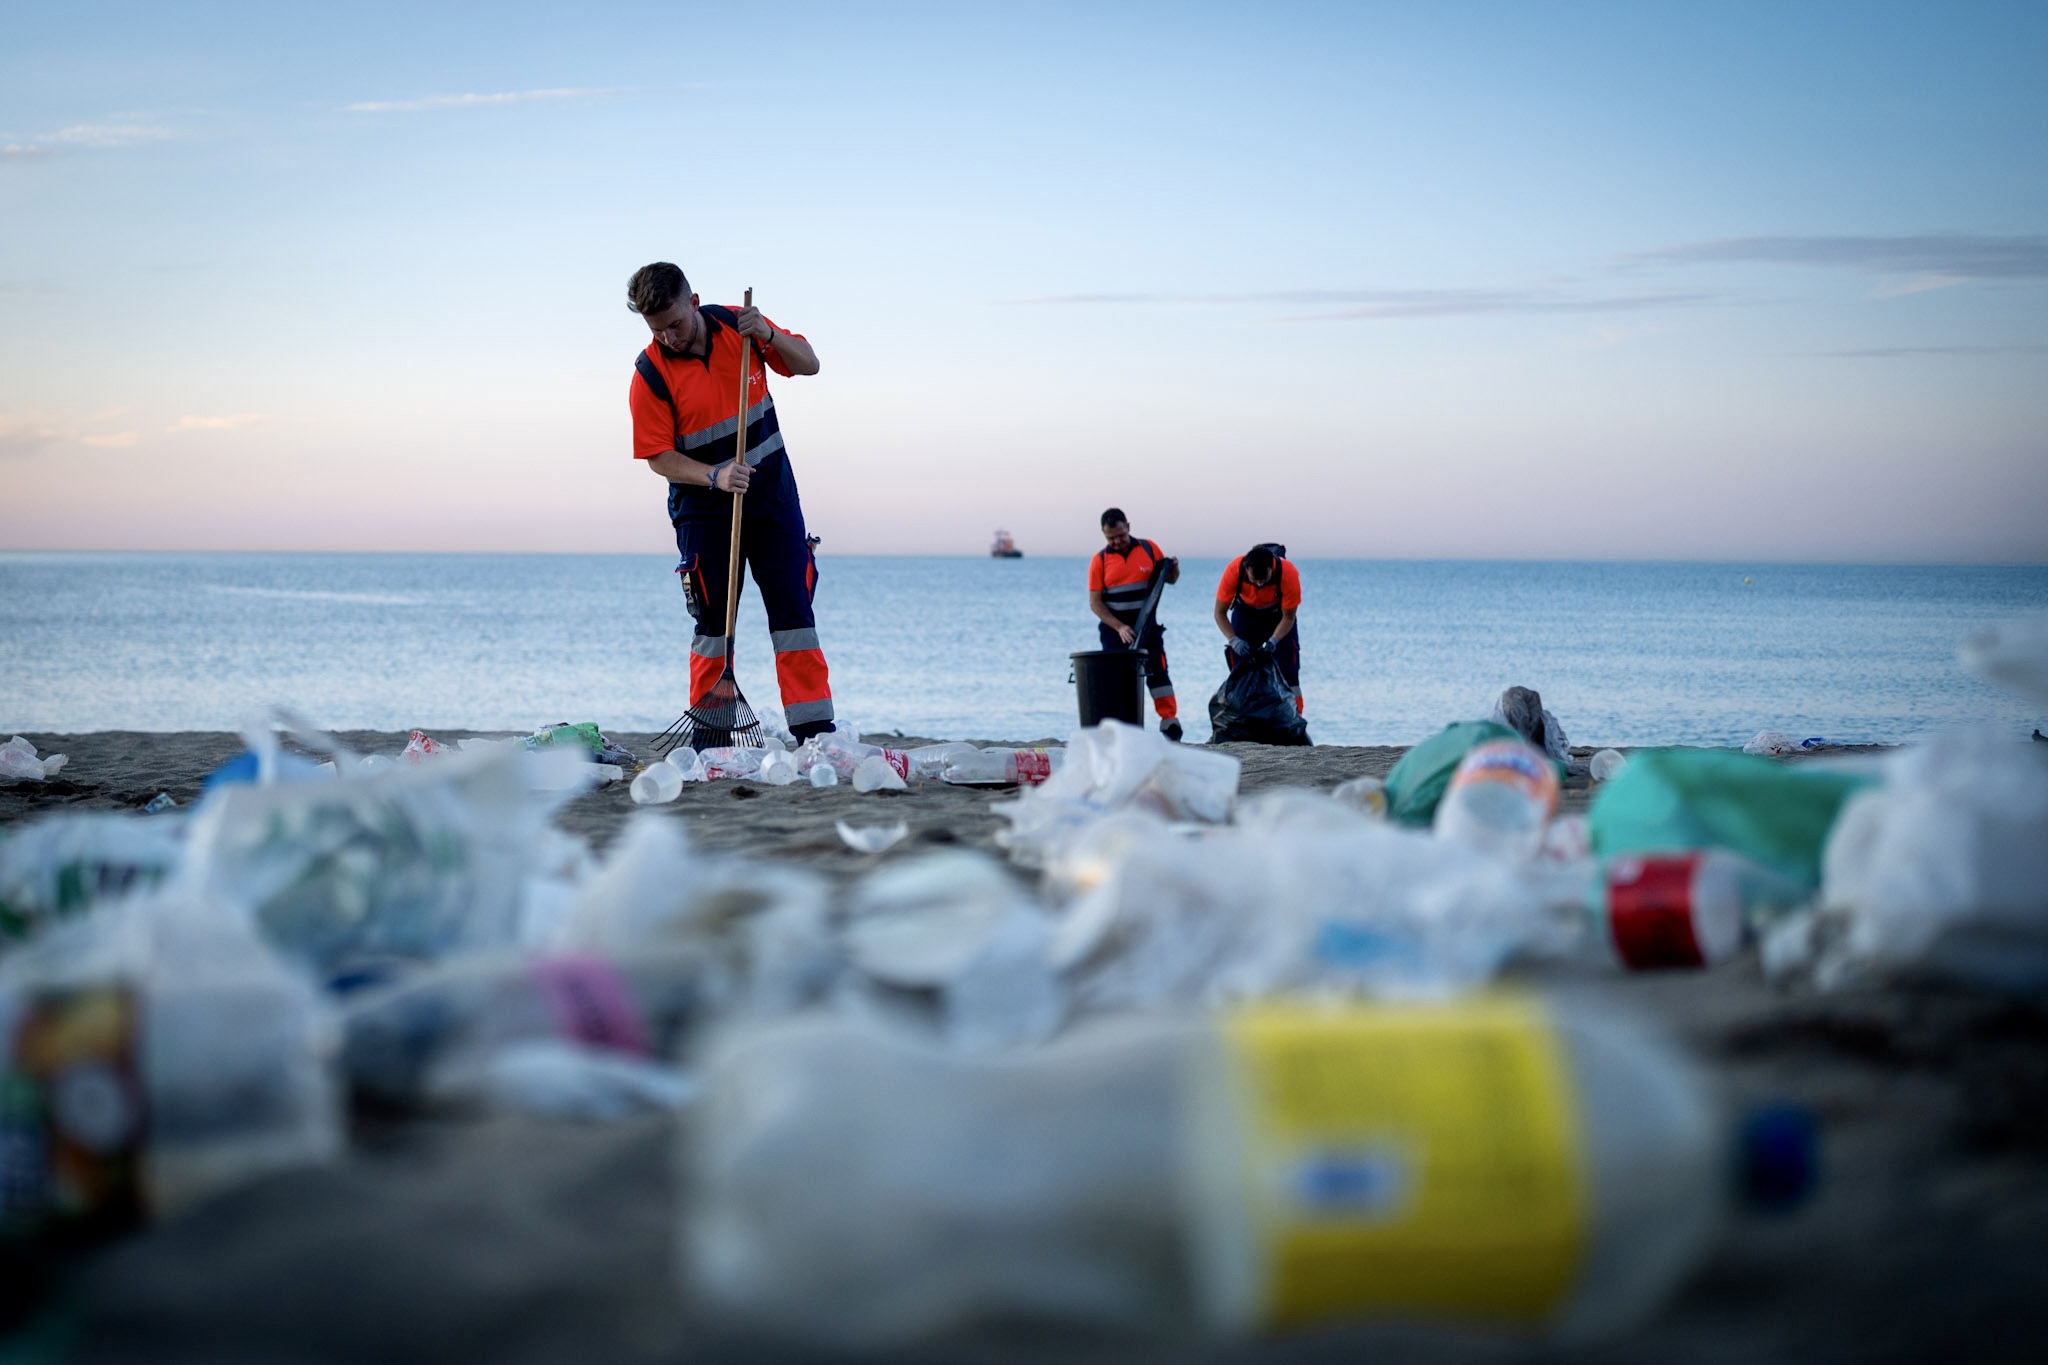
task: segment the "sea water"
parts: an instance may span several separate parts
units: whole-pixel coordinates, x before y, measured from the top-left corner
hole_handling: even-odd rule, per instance
[[[1453,720],[1483,715],[1504,685],[1536,687],[1576,744],[1739,744],[1764,727],[1841,742],[1903,742],[1958,723],[1991,722],[2022,736],[2048,717],[1960,672],[1955,648],[1973,627],[2048,607],[2048,568],[1627,563],[1395,562],[1302,559],[1302,676],[1312,737],[1323,744],[1408,744]],[[528,730],[554,721],[595,721],[610,732],[659,730],[684,706],[690,623],[670,558],[649,555],[0,554],[0,736],[17,731],[233,729],[257,707],[284,702],[331,728]],[[1086,560],[822,556],[815,607],[840,712],[865,730],[958,738],[1061,738],[1077,724],[1068,654],[1099,647],[1085,596]],[[1222,641],[1210,617],[1221,560],[1187,558],[1161,609],[1171,670],[1191,740],[1208,737],[1206,702],[1225,674]],[[749,586],[738,621],[738,681],[756,704],[777,699],[765,618]]]

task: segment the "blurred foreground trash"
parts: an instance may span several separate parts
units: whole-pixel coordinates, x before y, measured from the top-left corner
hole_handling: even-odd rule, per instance
[[[1228,818],[1241,771],[1241,762],[1231,755],[1168,741],[1156,733],[1110,720],[1075,732],[1066,746],[1064,761],[1039,785],[1022,789],[1017,800],[992,806],[1011,826],[996,836],[997,843],[1026,865],[1037,865],[1059,840],[1097,821],[1106,813],[1128,807],[1174,819],[1219,823]]]
[[[2015,992],[2048,992],[2048,751],[1983,729],[1954,732],[1890,755],[1883,762],[1884,782],[1857,794],[1842,811],[1826,847],[1818,921],[1788,923],[1767,945],[1769,965],[1779,972],[1814,962],[1820,985],[1835,985],[1877,976],[1918,977]]]
[[[185,870],[188,881],[214,899],[239,907],[271,942],[333,983],[379,975],[399,965],[518,942],[525,924],[530,880],[581,854],[581,844],[551,827],[550,815],[579,791],[593,766],[574,753],[497,748],[451,753],[430,762],[347,772],[333,781],[217,787],[192,818]],[[304,743],[333,744],[296,722],[287,721]]]
[[[1731,960],[1743,946],[1745,930],[1744,864],[1736,856],[1713,849],[1657,855],[1620,854],[1608,862],[1597,885],[1593,909],[1598,922],[1586,941],[1597,953],[1633,970],[1709,967]]]
[[[1533,856],[1541,845],[1547,823],[1556,810],[1560,791],[1557,770],[1542,750],[1524,740],[1492,740],[1468,750],[1457,767],[1436,812],[1433,827],[1437,835],[1489,853],[1522,858]]]
[[[1490,857],[1430,835],[1370,820],[1326,798],[1304,793],[1288,798],[1284,828],[1236,827],[1188,837],[1134,811],[1071,836],[1053,850],[1047,863],[1048,885],[1072,890],[1055,932],[1054,961],[1069,977],[1079,1007],[1096,1012],[1230,1002],[1302,988],[1403,998],[1439,998],[1484,985],[1518,952],[1566,955],[1582,933],[1588,866],[1556,870]],[[1263,815],[1263,797],[1248,805],[1248,820]]]
[[[1966,639],[1959,652],[1959,661],[1970,672],[2021,697],[2048,707],[2048,612],[2040,612],[1976,632]]]
[[[1595,795],[1588,815],[1593,850],[1600,857],[1722,847],[1810,893],[1820,885],[1822,852],[1844,802],[1870,782],[1867,776],[1809,765],[1795,767],[1725,750],[1675,748],[1640,750]]]
[[[94,905],[153,888],[170,876],[180,865],[185,850],[174,825],[124,814],[55,814],[0,830],[0,953],[62,918],[77,915]]]
[[[900,842],[909,834],[907,822],[900,821],[887,825],[856,827],[841,819],[835,822],[835,829],[843,843],[856,852],[868,854],[878,854]]]
[[[1021,1321],[1143,1329],[1170,1336],[1307,1328],[1369,1316],[1492,1326],[1580,1343],[1614,1335],[1652,1313],[1712,1244],[1744,1168],[1754,1189],[1796,1199],[1814,1170],[1810,1127],[1780,1121],[1737,1132],[1715,1110],[1694,1071],[1639,1023],[1560,1003],[1486,996],[1453,1004],[1334,1008],[1282,1000],[1219,1016],[1136,1016],[1091,1022],[1027,1053],[966,1057],[868,1017],[818,1014],[727,1031],[707,1050],[699,1119],[685,1145],[685,1284],[700,1303],[775,1330],[860,1349],[898,1346],[966,1325]]]
[[[709,954],[687,945],[669,944],[618,956],[594,953],[470,956],[350,997],[343,1014],[346,1071],[357,1095],[393,1107],[483,1104],[510,1099],[510,1107],[545,1109],[551,1080],[562,1107],[581,1117],[602,1106],[603,1073],[576,1081],[574,1053],[601,1054],[603,1058],[672,1064],[685,1028],[700,1022],[718,988],[719,970]],[[539,1101],[519,1104],[520,1090],[504,1088],[506,1054],[543,1044],[556,1048],[553,1052],[527,1051],[513,1073],[535,1079]]]
[[[21,781],[41,781],[56,775],[68,762],[68,756],[59,754],[39,759],[35,745],[16,734],[0,747],[0,780]]]
[[[313,989],[274,958],[233,912],[180,893],[161,893],[108,906],[62,925],[0,964],[0,1083],[7,1101],[0,1109],[0,1235],[79,1240],[111,1233],[270,1171],[331,1158],[342,1141],[331,1064],[334,1040],[331,1016]]]
[[[1389,819],[1410,826],[1429,826],[1433,821],[1440,801],[1465,754],[1478,745],[1491,741],[1520,738],[1517,732],[1505,724],[1489,721],[1456,722],[1411,747],[1388,773],[1384,785]]]

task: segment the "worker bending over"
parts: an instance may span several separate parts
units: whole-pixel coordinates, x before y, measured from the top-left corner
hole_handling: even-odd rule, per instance
[[[1088,580],[1090,609],[1098,619],[1102,649],[1137,648],[1146,653],[1147,685],[1158,718],[1160,733],[1169,740],[1180,741],[1183,731],[1177,716],[1177,699],[1168,673],[1163,641],[1164,628],[1155,614],[1140,642],[1135,627],[1144,605],[1155,566],[1165,564],[1165,583],[1178,582],[1178,560],[1165,556],[1155,542],[1132,537],[1124,511],[1111,507],[1103,512],[1100,525],[1107,544],[1091,561]]]
[[[741,550],[765,605],[788,731],[799,740],[834,729],[828,668],[818,640],[812,606],[818,574],[795,482],[763,366],[785,376],[816,374],[820,363],[805,337],[779,328],[752,307],[702,306],[679,267],[660,261],[635,271],[628,284],[629,308],[644,318],[654,338],[637,359],[629,391],[634,456],[669,483],[667,506],[681,559],[677,569],[696,628],[690,647],[690,701],[695,708],[721,678],[725,660],[726,589],[733,497],[744,494]],[[737,413],[742,364],[749,368],[748,412]]]
[[[1226,666],[1233,672],[1262,645],[1270,648],[1285,680],[1296,692],[1297,709],[1305,714],[1299,675],[1299,638],[1295,623],[1302,592],[1297,568],[1286,558],[1285,546],[1268,543],[1257,546],[1227,564],[1218,585],[1214,610],[1214,621],[1226,640]]]

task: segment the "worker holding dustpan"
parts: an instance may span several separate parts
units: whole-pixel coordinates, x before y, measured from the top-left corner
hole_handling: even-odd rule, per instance
[[[744,306],[702,305],[678,266],[659,261],[635,271],[628,284],[628,306],[647,323],[653,339],[636,359],[630,390],[634,456],[668,482],[668,508],[680,556],[678,568],[696,629],[691,643],[689,712],[675,729],[677,740],[700,748],[759,740],[757,724],[731,679],[731,622],[738,592],[738,562],[749,564],[766,609],[781,699],[789,731],[800,740],[835,728],[827,664],[817,636],[812,605],[818,572],[765,371],[785,376],[817,374],[819,362],[806,338],[777,326],[753,307],[750,288]]]

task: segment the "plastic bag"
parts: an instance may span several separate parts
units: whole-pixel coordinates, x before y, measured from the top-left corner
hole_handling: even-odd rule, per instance
[[[516,942],[522,929],[524,885],[546,851],[550,816],[588,783],[592,767],[579,752],[496,748],[443,755],[432,762],[350,771],[330,782],[218,787],[193,818],[188,869],[195,884],[245,912],[269,940],[338,984],[388,973],[391,964],[435,959],[453,952]],[[324,742],[300,730],[301,741]]]
[[[81,913],[94,905],[158,886],[179,867],[185,851],[173,825],[114,814],[54,815],[0,831],[0,950],[12,940],[27,938],[56,919]]]
[[[1495,701],[1487,719],[1508,726],[1533,745],[1542,750],[1555,763],[1564,764],[1569,761],[1569,741],[1558,719],[1544,706],[1540,693],[1526,687],[1512,686],[1505,689]]]
[[[1596,793],[1589,812],[1590,843],[1598,856],[1715,847],[1728,849],[1810,892],[1820,885],[1822,852],[1842,804],[1871,781],[1867,776],[1809,766],[1791,767],[1763,758],[1721,750],[1676,748],[1641,750]]]
[[[1984,730],[1949,734],[1887,758],[1885,784],[1857,795],[1844,809],[1827,844],[1821,899],[1823,913],[1847,922],[1822,973],[1824,984],[1840,978],[1851,968],[1936,977],[1976,986],[2019,991],[2048,990],[2048,752],[2028,741],[2014,742]]]
[[[1260,651],[1228,675],[1209,703],[1213,743],[1246,742],[1284,746],[1304,746],[1310,744],[1305,718],[1298,708],[1299,693],[1285,679],[1270,652]]]

